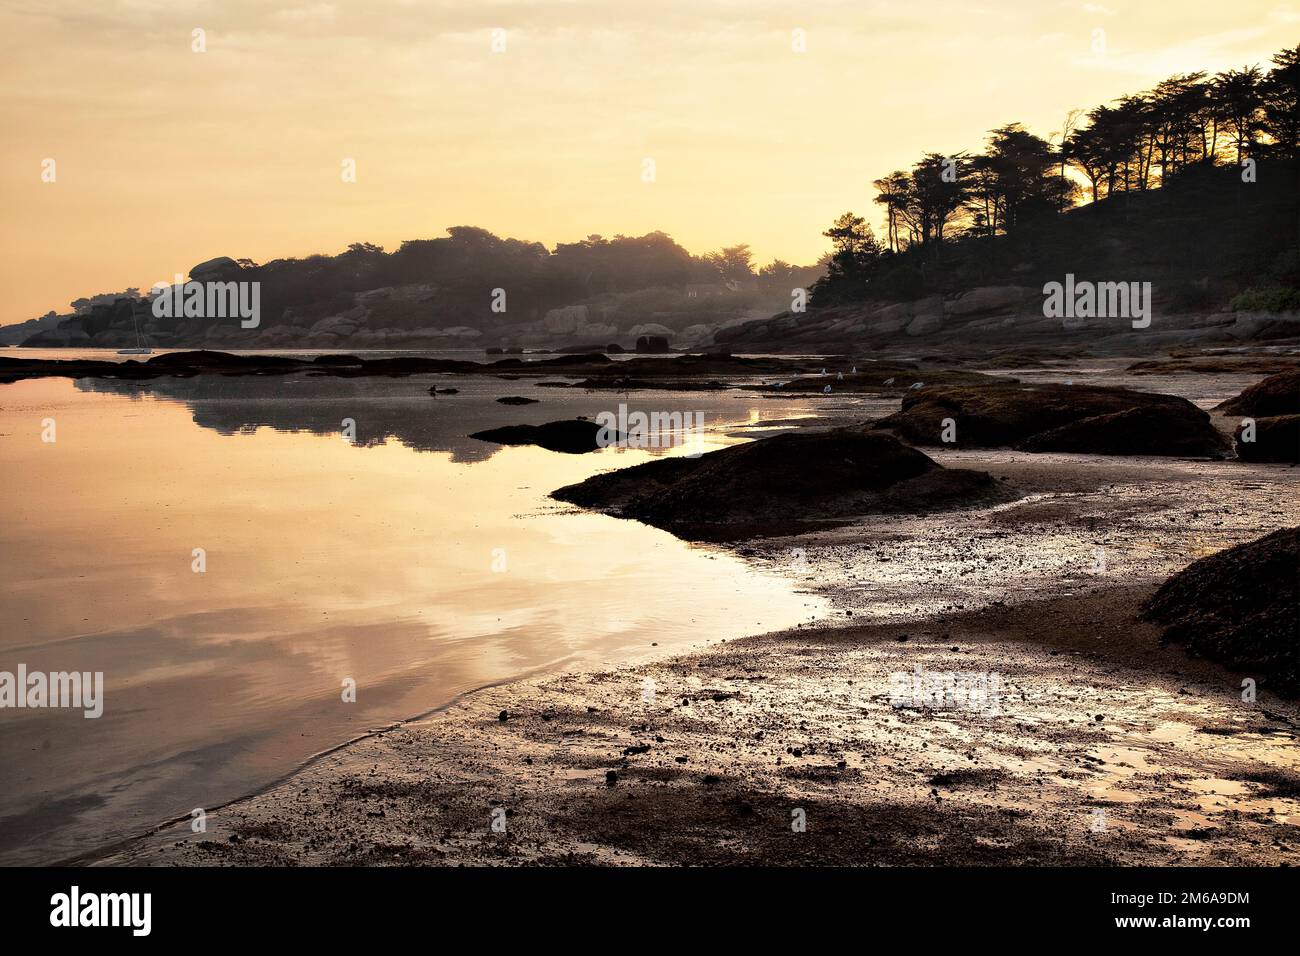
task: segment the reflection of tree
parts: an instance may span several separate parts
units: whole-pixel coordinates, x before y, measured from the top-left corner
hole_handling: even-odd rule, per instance
[[[340,435],[344,417],[356,421],[356,445],[363,447],[380,445],[391,439],[416,450],[449,453],[455,462],[485,461],[501,447],[468,438],[469,433],[504,424],[500,407],[489,401],[434,401],[427,392],[432,383],[445,384],[445,380],[436,376],[415,376],[397,381],[296,376],[272,379],[199,376],[191,378],[159,378],[144,383],[101,379],[76,379],[77,387],[86,391],[115,394],[137,399],[148,395],[187,406],[196,424],[228,436],[251,433],[262,426],[285,432],[306,432],[319,435]]]

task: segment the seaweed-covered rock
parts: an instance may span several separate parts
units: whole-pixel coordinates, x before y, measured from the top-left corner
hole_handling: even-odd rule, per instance
[[[1259,417],[1300,414],[1300,370],[1289,370],[1272,375],[1249,387],[1235,397],[1220,404],[1216,409],[1228,414]]]
[[[1206,413],[1188,403],[1182,405],[1140,407],[1082,419],[1035,435],[1017,445],[1017,449],[1033,452],[1086,453],[1119,456],[1155,455],[1192,457],[1221,455],[1227,451],[1227,443],[1211,424]]]
[[[1234,431],[1235,446],[1238,457],[1243,461],[1260,462],[1300,463],[1300,415],[1292,414],[1253,419],[1253,428],[1250,422],[1241,422]]]
[[[1289,528],[1203,558],[1169,578],[1148,602],[1142,616],[1165,626],[1164,640],[1184,644],[1191,653],[1217,661],[1256,678],[1259,684],[1291,696],[1300,695],[1300,528]]]
[[[694,540],[721,540],[801,530],[818,523],[844,523],[847,519],[868,513],[941,511],[1007,500],[1015,495],[984,472],[943,468],[923,453],[887,435],[851,428],[789,433],[732,446],[694,459],[679,457],[665,458],[597,476],[551,493],[554,498],[640,520]]]
[[[871,361],[853,365],[848,369],[838,368],[835,362],[827,362],[827,374],[797,376],[780,384],[757,386],[758,391],[780,391],[784,393],[821,392],[828,383],[835,393],[905,393],[914,386],[978,386],[1015,384],[1016,380],[972,371],[937,368],[922,369],[917,363]],[[839,365],[849,364],[840,359]]]
[[[917,445],[940,445],[946,433],[955,438],[954,447],[1018,447],[1031,451],[1070,451],[1083,453],[1200,456],[1224,455],[1228,448],[1227,440],[1213,427],[1208,415],[1186,400],[1176,396],[1100,386],[992,384],[979,387],[923,388],[904,396],[900,411],[879,421],[876,428],[889,429]],[[955,427],[946,431],[944,421],[950,419]]]

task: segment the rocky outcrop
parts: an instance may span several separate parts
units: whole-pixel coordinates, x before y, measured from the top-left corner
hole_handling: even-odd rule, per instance
[[[628,331],[628,335],[634,339],[645,336],[661,337],[665,339],[671,339],[675,334],[673,330],[659,323],[652,323],[634,324]]]
[[[1189,403],[1171,404],[1136,407],[1116,412],[1087,417],[1029,437],[1015,446],[1020,450],[1032,452],[1084,453],[1117,456],[1155,455],[1185,457],[1220,456],[1227,450],[1222,438],[1213,428],[1206,414]]]
[[[891,430],[914,444],[962,447],[1012,447],[1035,452],[1052,451],[1125,455],[1220,456],[1228,452],[1227,440],[1213,427],[1208,415],[1183,398],[1107,387],[1052,384],[1034,386],[1010,385],[946,388],[925,387],[904,396],[900,411],[879,421],[876,427]]]
[[[763,343],[785,347],[820,345],[841,348],[875,342],[896,341],[900,335],[910,338],[941,338],[971,334],[989,340],[989,329],[1005,338],[1006,321],[1033,323],[1042,321],[1041,298],[1033,290],[1018,286],[978,287],[953,296],[931,295],[903,302],[866,302],[859,305],[830,307],[803,313],[785,313],[717,331],[713,341],[736,348]],[[1060,330],[1059,320],[1051,328]]]
[[[1234,431],[1234,445],[1239,460],[1251,462],[1300,463],[1300,415],[1280,415],[1261,417],[1240,423]]]
[[[1300,370],[1292,369],[1272,375],[1249,387],[1237,396],[1220,404],[1216,409],[1227,414],[1250,416],[1272,416],[1300,414]]]
[[[241,271],[239,264],[234,259],[224,256],[209,259],[194,266],[189,270],[189,278],[194,281],[203,282],[225,278],[229,274]]]
[[[736,445],[695,458],[671,457],[600,475],[553,492],[555,498],[645,522],[693,540],[721,540],[804,530],[811,526],[840,523],[870,513],[915,513],[971,507],[1016,496],[983,472],[943,468],[923,453],[889,436],[856,428],[793,432]]]
[[[905,330],[909,336],[927,335],[942,328],[944,321],[944,304],[938,296],[933,296],[913,303],[913,317],[908,323]]]
[[[580,305],[562,307],[549,310],[543,319],[543,325],[548,332],[555,334],[573,333],[588,323],[588,311],[586,307]]]
[[[1024,303],[1032,298],[1035,308],[1041,307],[1041,296],[1032,296],[1033,291],[1017,286],[992,286],[988,287],[978,287],[950,298],[944,302],[944,313],[953,316],[966,316],[996,314],[1009,315],[1018,310]]]
[[[1300,578],[1300,528],[1282,529],[1258,540],[1213,554],[1196,562],[1166,581],[1144,608],[1144,618],[1165,625],[1164,640],[1183,644],[1191,653],[1215,660],[1255,678],[1259,685],[1292,696],[1300,694]]]

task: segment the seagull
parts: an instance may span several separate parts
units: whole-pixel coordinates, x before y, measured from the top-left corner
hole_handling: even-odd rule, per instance
[[[830,385],[826,385],[823,390],[823,394],[831,394],[832,390]]]
[[[837,374],[837,379],[842,381],[844,377],[842,371],[838,373]]]
[[[918,381],[918,382],[913,383],[910,387],[911,390],[919,389],[919,388],[923,387],[923,383]]]
[[[851,374],[857,374],[857,369],[855,364],[852,369]]]
[[[890,385],[894,384],[895,378],[891,377],[882,384],[886,385]]]

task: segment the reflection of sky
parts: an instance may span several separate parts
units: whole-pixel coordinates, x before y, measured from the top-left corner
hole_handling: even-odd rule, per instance
[[[603,410],[617,415],[621,403],[631,411],[702,412],[706,429],[807,414],[806,406],[794,400],[768,398],[748,390],[705,392],[636,391],[630,395],[541,386],[537,382],[572,382],[559,376],[519,379],[424,374],[402,378],[346,378],[302,376],[209,376],[162,378],[139,382],[92,379],[76,380],[78,389],[135,397],[150,395],[186,403],[196,423],[229,436],[266,426],[282,431],[303,431],[321,435],[339,435],[344,418],[354,419],[357,445],[372,446],[391,438],[415,450],[450,452],[455,462],[483,461],[502,447],[467,437],[474,432],[510,424],[536,424],[584,415],[593,419]],[[537,399],[538,405],[502,406],[495,399],[514,395]],[[429,387],[458,389],[458,394],[430,396]]]
[[[238,795],[352,735],[443,703],[461,691],[575,656],[607,660],[771,629],[806,619],[821,605],[724,554],[692,546],[647,526],[568,509],[545,494],[605,468],[646,461],[647,452],[613,450],[576,456],[482,444],[462,437],[473,428],[599,411],[612,397],[579,393],[535,407],[496,405],[496,396],[550,391],[526,383],[457,379],[461,396],[430,398],[425,380],[197,379],[131,384],[43,380],[5,386],[0,421],[0,459],[9,491],[0,528],[0,670],[104,670],[107,712],[96,722],[62,711],[0,711],[0,760],[8,775],[0,801],[0,847],[47,844],[33,859],[61,857],[120,828],[133,829]],[[777,417],[789,409],[738,395],[732,422]],[[709,396],[654,396],[658,408],[708,408]],[[355,447],[337,435],[340,419],[352,416],[367,447]],[[357,680],[358,704],[340,703],[341,681]],[[57,421],[57,443],[40,442],[41,420]],[[206,549],[207,572],[191,572],[192,549]],[[154,396],[128,401],[107,391]]]

